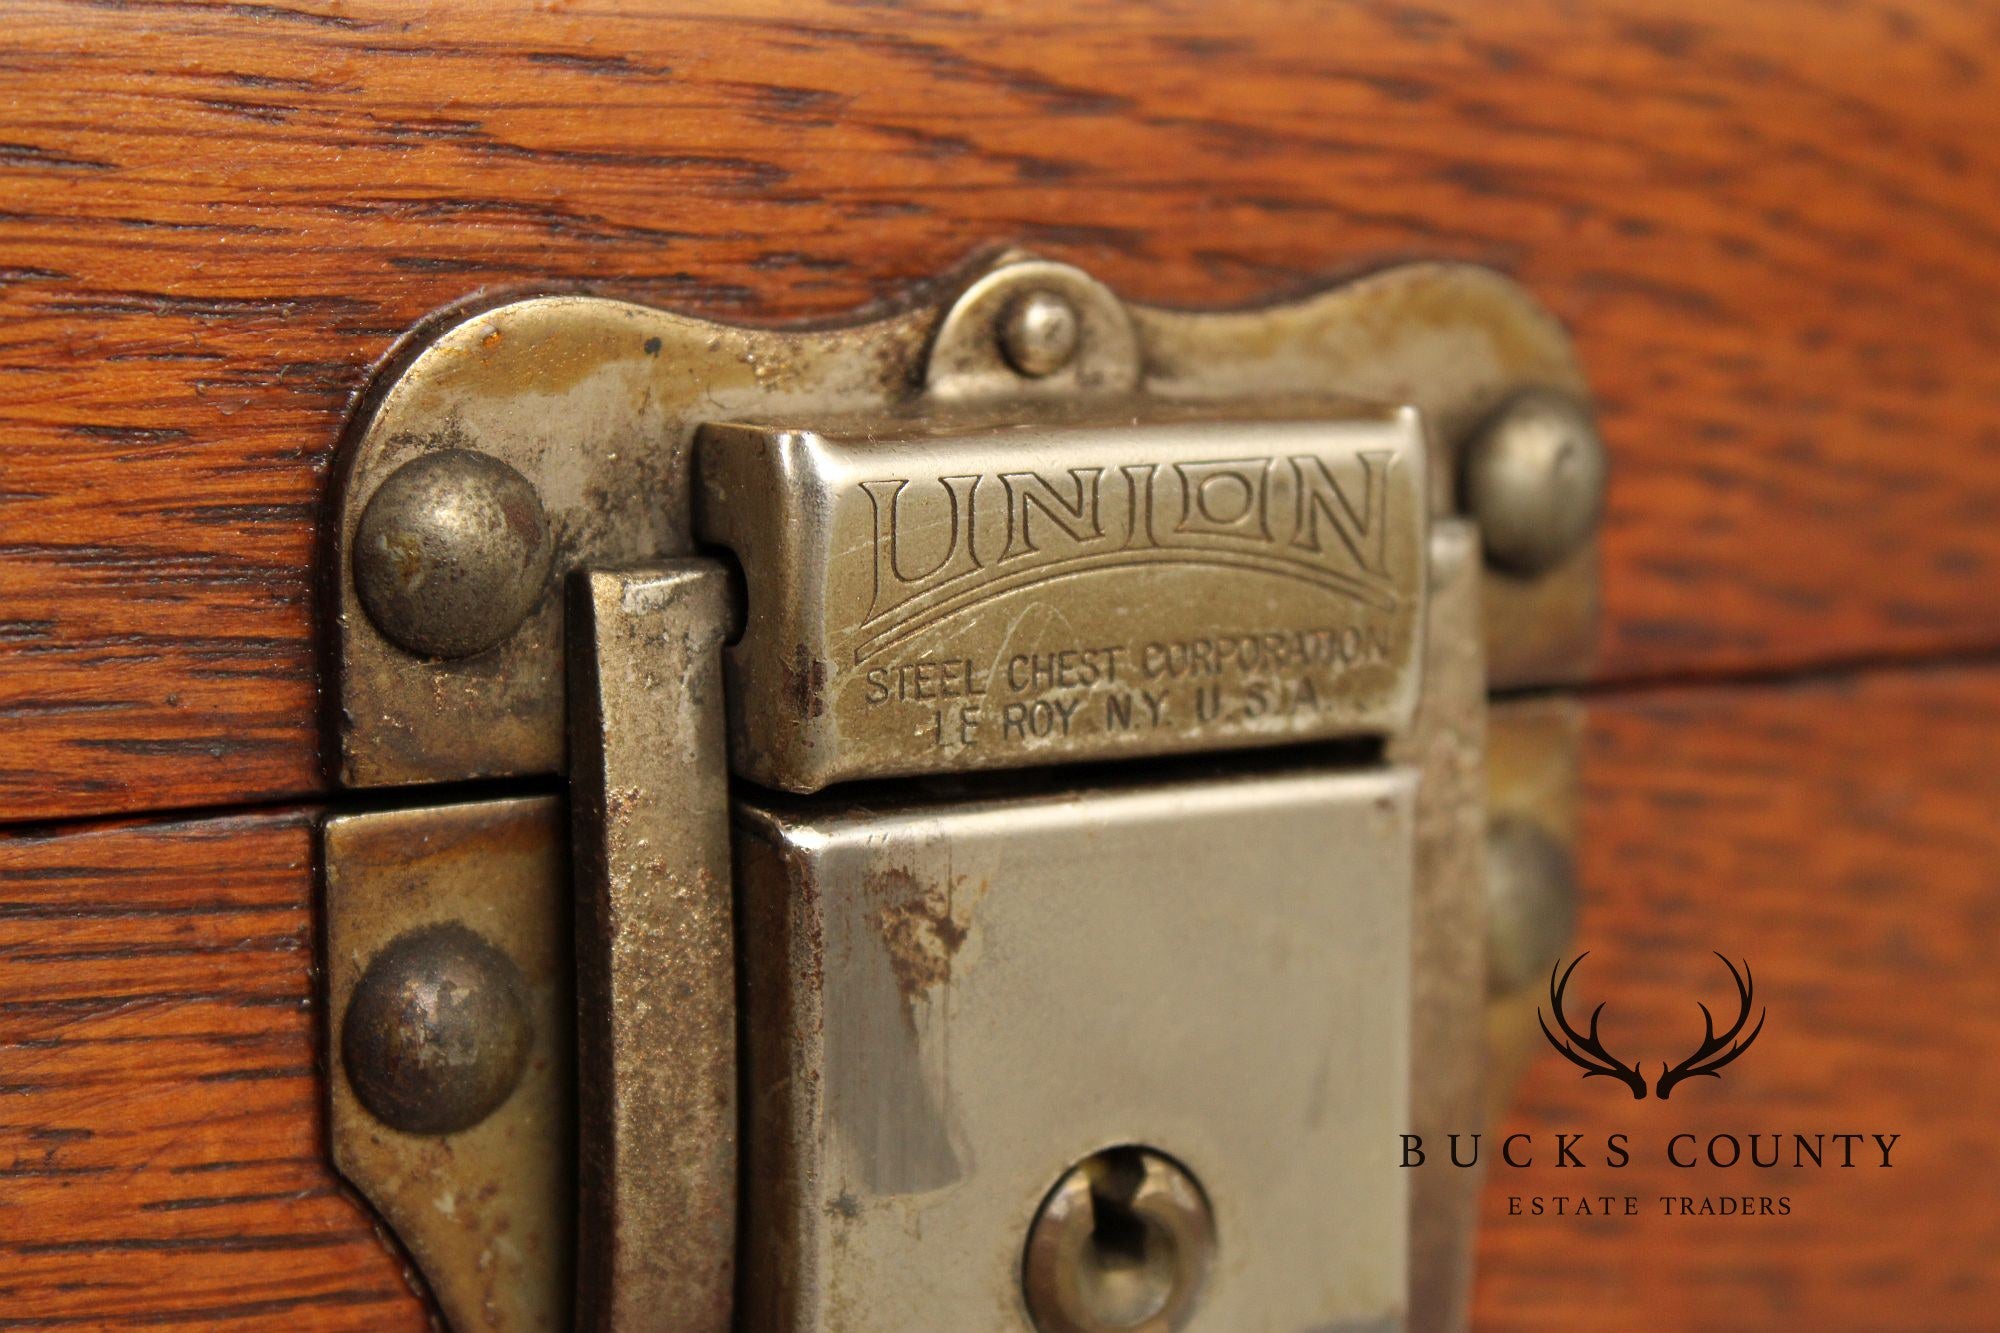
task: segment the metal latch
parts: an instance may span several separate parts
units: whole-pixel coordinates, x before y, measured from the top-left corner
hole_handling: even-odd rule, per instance
[[[332,519],[334,752],[354,788],[561,774],[566,788],[334,816],[324,832],[333,1155],[411,1251],[453,1327],[779,1330],[1436,1328],[1463,1324],[1476,1178],[1416,1182],[1395,1167],[1397,1134],[1479,1122],[1489,1001],[1538,964],[1569,893],[1558,872],[1489,902],[1483,864],[1489,808],[1560,851],[1573,735],[1542,700],[1492,710],[1500,788],[1486,789],[1488,688],[1562,683],[1587,667],[1603,460],[1562,334],[1516,287],[1482,269],[1418,264],[1263,311],[1193,315],[1126,304],[1076,268],[1010,255],[973,270],[949,301],[843,329],[769,333],[589,296],[539,297],[464,316],[387,371],[345,454]]]

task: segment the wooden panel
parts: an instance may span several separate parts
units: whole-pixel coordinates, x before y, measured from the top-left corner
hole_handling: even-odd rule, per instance
[[[1636,1101],[1611,1079],[1590,1080],[1545,1049],[1526,1079],[1509,1131],[1536,1134],[1535,1167],[1491,1175],[1485,1201],[1477,1314],[1482,1328],[1923,1329],[1990,1327],[2000,1303],[2000,1140],[2000,970],[1992,958],[2000,932],[2000,775],[2000,670],[1883,674],[1786,688],[1673,690],[1603,701],[1590,715],[1582,853],[1587,896],[1578,946],[1592,951],[1575,976],[1581,1019],[1602,999],[1607,1045],[1627,1059],[1679,1060],[1703,1037],[1698,999],[1731,1017],[1735,992],[1711,949],[1751,962],[1766,1031],[1720,1078],[1683,1083],[1667,1101]],[[1781,1170],[1676,1169],[1663,1160],[1668,1139],[1678,1133],[1739,1135],[1776,1134],[1901,1133],[1889,1168],[1802,1169],[1788,1146]],[[1510,1217],[1508,1196],[1636,1195],[1638,1217]],[[1666,1216],[1659,1196],[1789,1198],[1790,1217]],[[1556,1166],[1553,1134],[1583,1133],[1585,1168]],[[1629,1134],[1630,1166],[1605,1167],[1605,1137]]]
[[[326,1166],[321,1091],[315,1075],[317,1004],[311,979],[311,835],[307,817],[297,812],[0,837],[0,1325],[11,1327],[183,1325],[232,1328],[421,1329],[428,1325],[396,1259]]]
[[[29,3],[10,5],[0,72],[0,818],[287,797],[319,788],[309,579],[322,477],[350,399],[395,337],[430,311],[475,291],[580,283],[719,316],[765,321],[829,315],[902,291],[987,242],[1018,241],[1087,265],[1135,299],[1209,305],[1249,301],[1395,258],[1444,255],[1496,265],[1526,280],[1577,332],[1619,466],[1609,529],[1604,673],[1621,678],[1966,650],[2000,641],[1994,572],[2000,550],[2000,18],[1946,1],[1690,5],[1648,0],[1150,6],[1037,0],[991,14],[758,1],[687,15],[541,5]]]

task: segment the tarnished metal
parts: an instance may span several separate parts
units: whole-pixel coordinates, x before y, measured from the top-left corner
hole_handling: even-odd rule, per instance
[[[924,394],[933,403],[1008,402],[1069,402],[1100,395],[1124,396],[1140,388],[1143,352],[1136,337],[1130,309],[1098,281],[1076,267],[1020,255],[974,277],[945,311],[923,365]]]
[[[695,429],[702,420],[771,411],[870,411],[904,398],[936,313],[915,310],[855,329],[779,333],[718,325],[632,304],[584,295],[530,298],[469,317],[444,331],[395,372],[373,403],[337,477],[333,518],[334,717],[340,781],[362,787],[560,771],[564,765],[563,596],[545,595],[508,638],[476,656],[441,662],[410,653],[386,637],[362,610],[352,574],[352,551],[362,510],[384,480],[411,459],[444,449],[472,449],[502,461],[528,479],[547,511],[556,536],[552,586],[577,568],[620,566],[692,553],[689,457]]]
[[[452,920],[419,927],[395,938],[369,961],[350,998],[341,1026],[342,1063],[351,1086],[368,1110],[390,1127],[416,1134],[448,1134],[471,1128],[504,1103],[519,1081],[532,1038],[525,983],[511,958],[464,925]]]
[[[1405,768],[1239,770],[1229,776],[947,802],[740,801],[736,840],[745,950],[746,1160],[742,1326],[767,1331],[998,1329],[1025,1325],[1022,1238],[1065,1169],[1107,1147],[1143,1143],[1200,1178],[1219,1244],[1198,1319],[1216,1330],[1388,1326],[1404,1312],[1407,1178],[1389,1148],[1408,1125],[1410,941],[1414,774]]]
[[[1412,932],[1412,1075],[1409,1131],[1433,1143],[1480,1122],[1484,1093],[1485,907],[1484,890],[1486,685],[1480,624],[1481,565],[1476,531],[1463,520],[1441,519],[1430,531],[1430,594],[1423,666],[1424,689],[1412,727],[1390,740],[1389,757],[1419,768]],[[1468,1325],[1481,1172],[1473,1170],[1410,1172],[1410,1324],[1418,1330],[1454,1330]]]
[[[353,570],[359,523],[375,492],[407,462],[445,450],[471,450],[503,462],[524,478],[549,515],[555,575],[691,553],[691,442],[703,421],[800,421],[966,410],[1034,414],[1138,395],[1150,416],[1176,403],[1222,419],[1269,400],[1338,396],[1415,407],[1429,431],[1432,512],[1452,504],[1461,452],[1474,429],[1512,396],[1539,386],[1583,400],[1583,380],[1562,331],[1518,286],[1488,271],[1461,265],[1415,264],[1385,271],[1294,302],[1241,312],[1175,312],[1121,302],[1077,268],[1011,255],[974,276],[946,308],[911,309],[856,327],[799,331],[747,330],[586,295],[532,298],[473,315],[448,328],[396,368],[365,413],[342,459],[331,524],[336,746],[342,782],[365,786],[556,771],[563,765],[562,599],[544,594],[507,638],[474,655],[440,662],[406,650],[363,613]],[[1502,685],[1574,680],[1588,670],[1596,595],[1594,561],[1585,553],[1532,580],[1494,572],[1485,591],[1489,672]],[[1007,349],[1007,314],[1035,292],[1060,298],[1076,312],[1076,347],[1060,367],[1038,377],[1020,372]]]
[[[1541,978],[1564,950],[1575,933],[1577,894],[1574,865],[1568,847],[1552,832],[1527,815],[1512,813],[1496,817],[1488,832],[1487,889],[1488,989],[1496,996],[1510,994]]]
[[[1066,366],[1076,353],[1081,339],[1081,323],[1074,305],[1055,292],[1033,291],[1016,298],[1003,314],[997,335],[1008,361],[1018,373],[1035,378],[1045,377]]]
[[[1587,402],[1588,390],[1569,344],[1558,324],[1517,285],[1490,270],[1447,264],[1414,264],[1378,272],[1298,301],[1235,312],[1189,312],[1130,306],[1146,362],[1146,389],[1164,397],[1248,401],[1314,389],[1417,408],[1429,431],[1432,513],[1441,517],[1453,507],[1464,450],[1475,429],[1503,403],[1530,387],[1552,389]],[[1596,632],[1597,576],[1594,559],[1585,556],[1531,581],[1489,572],[1480,591],[1488,684],[1502,687],[1560,683],[1584,679],[1590,667]]]
[[[1537,389],[1521,392],[1497,411],[1474,435],[1464,457],[1460,485],[1465,507],[1478,521],[1488,561],[1523,578],[1542,575],[1585,548],[1601,517],[1609,461],[1588,413],[1574,398],[1548,390]]]
[[[578,1325],[585,1329],[720,1333],[730,1327],[737,1198],[737,1021],[721,658],[732,606],[725,571],[713,562],[683,561],[636,569],[579,573],[570,591],[571,785],[577,919],[580,1145]]]
[[[574,1141],[568,883],[559,801],[541,797],[339,816],[323,827],[330,1138],[334,1163],[392,1227],[423,1274],[445,1318],[454,1329],[522,1333],[569,1328],[573,1256],[571,1145]],[[386,1079],[396,1096],[360,1098],[353,1064],[412,1053],[405,1037],[345,1039],[354,1028],[381,1029],[352,1011],[374,983],[362,980],[380,959],[374,980],[412,979],[418,1007],[428,1004],[423,987],[461,975],[478,993],[495,979],[514,996],[444,1017],[438,1032],[464,1039],[473,1064],[494,1073],[516,1063],[511,1035],[469,1031],[464,1024],[518,1025],[525,1040],[514,1078],[475,1078],[471,1094],[433,1083],[440,1104],[426,1108],[421,1071],[363,1073],[370,1084]],[[375,993],[394,1012],[412,990],[396,984]],[[368,1105],[379,1106],[416,1131],[387,1124]]]
[[[1495,701],[1490,707],[1487,758],[1489,821],[1500,830],[1518,821],[1562,847],[1575,847],[1579,832],[1580,759],[1584,724],[1584,705],[1574,698],[1547,696]],[[1487,1005],[1487,1124],[1496,1124],[1504,1113],[1519,1077],[1531,1059],[1548,1051],[1535,1014],[1544,997],[1548,963],[1537,963],[1535,974],[1511,989],[1498,989],[1505,974],[1490,972],[1494,987]],[[1544,941],[1556,941],[1556,930],[1544,932]],[[1572,905],[1572,924],[1581,902]]]
[[[416,653],[445,658],[462,658],[494,646],[512,634],[543,595],[554,550],[549,522],[533,488],[521,474],[501,460],[467,449],[442,449],[405,462],[374,493],[363,511],[353,549],[355,587],[373,623],[398,644]]]
[[[1215,1258],[1215,1224],[1200,1186],[1178,1162],[1143,1147],[1123,1146],[1098,1152],[1066,1173],[1047,1197],[1031,1228],[1023,1261],[1023,1290],[1030,1316],[1039,1333],[1179,1333],[1195,1315]]]
[[[403,1237],[459,1327],[552,1327],[568,1317],[571,1207],[582,1218],[575,1316],[586,1329],[1113,1328],[1459,1327],[1465,1322],[1478,1175],[1395,1171],[1393,1135],[1461,1132],[1507,1092],[1524,1051],[1516,974],[1556,936],[1545,843],[1572,837],[1575,716],[1549,700],[1500,706],[1487,750],[1485,688],[1575,680],[1589,669],[1602,460],[1579,370],[1559,328],[1511,282],[1469,266],[1411,264],[1263,310],[1202,314],[1129,305],[1078,268],[1010,254],[966,275],[945,301],[840,330],[740,330],[590,296],[531,298],[466,317],[400,363],[372,398],[338,471],[330,563],[339,777],[355,787],[567,771],[574,822],[582,1128],[570,1126],[556,816],[540,801],[357,817],[328,826],[328,987],[346,1061],[333,1093],[335,1156]],[[1058,790],[1048,776],[818,798],[739,794],[732,875],[728,775],[803,794],[843,781],[1363,738],[1387,743],[1296,750]],[[736,556],[743,586],[693,554],[697,537]],[[739,950],[745,1135],[737,1178]]]
[[[704,538],[732,549],[745,572],[749,625],[729,654],[729,702],[735,770],[759,782],[805,793],[840,780],[1277,744],[1399,730],[1417,702],[1424,599],[1425,465],[1421,424],[1409,410],[1325,407],[1321,417],[887,431],[881,424],[707,427],[700,438],[698,526]]]

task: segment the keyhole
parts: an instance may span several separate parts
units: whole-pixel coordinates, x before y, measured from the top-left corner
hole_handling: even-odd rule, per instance
[[[1212,1219],[1199,1186],[1177,1163],[1147,1148],[1127,1146],[1100,1151],[1067,1172],[1045,1202],[1031,1233],[1024,1261],[1024,1286],[1030,1312],[1042,1333],[1112,1333],[1117,1330],[1164,1333],[1184,1327],[1206,1277],[1214,1246]]]
[[[1088,1182],[1092,1227],[1078,1274],[1078,1288],[1091,1316],[1107,1328],[1134,1329],[1159,1315],[1173,1295],[1178,1269],[1175,1243],[1170,1231],[1135,1211],[1134,1201],[1145,1181],[1146,1169],[1142,1150],[1128,1147],[1109,1150],[1088,1160],[1083,1167]]]

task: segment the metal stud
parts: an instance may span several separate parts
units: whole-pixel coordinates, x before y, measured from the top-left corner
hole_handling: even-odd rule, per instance
[[[551,526],[535,489],[518,471],[498,459],[471,450],[451,449],[426,454],[398,468],[374,493],[360,518],[353,551],[354,582],[370,617],[386,636],[410,652],[441,658],[460,658],[485,650],[509,638],[534,607],[547,583],[553,548]]]
[[[1024,1292],[1031,1317],[1040,1333],[1113,1333],[1114,1329],[1167,1333],[1184,1328],[1192,1316],[1214,1258],[1215,1235],[1211,1211],[1199,1186],[1181,1166],[1159,1153],[1137,1146],[1102,1150],[1066,1172],[1046,1199],[1031,1229],[1024,1259]]]
[[[1538,822],[1525,816],[1504,814],[1494,817],[1487,835],[1487,917],[1489,994],[1505,995],[1539,979],[1570,942],[1576,925],[1578,891],[1572,857],[1563,842]]]
[[[999,331],[1002,350],[1011,366],[1025,377],[1042,378],[1062,369],[1074,357],[1080,341],[1081,323],[1075,307],[1064,297],[1048,290],[1025,293],[1009,305],[1003,315]]]
[[[449,922],[421,927],[397,937],[371,961],[356,986],[342,1022],[342,1059],[350,1084],[368,1110],[389,1127],[413,1134],[438,1135],[459,1132],[475,1126],[506,1101],[521,1076],[531,1039],[525,983],[512,959],[466,926]]]
[[[1462,487],[1465,508],[1478,520],[1489,564],[1518,575],[1533,576],[1549,571],[1580,549],[1594,531],[1601,517],[1608,465],[1604,447],[1586,410],[1567,395],[1540,389],[1521,393],[1493,416],[1473,439],[1465,456]]]

